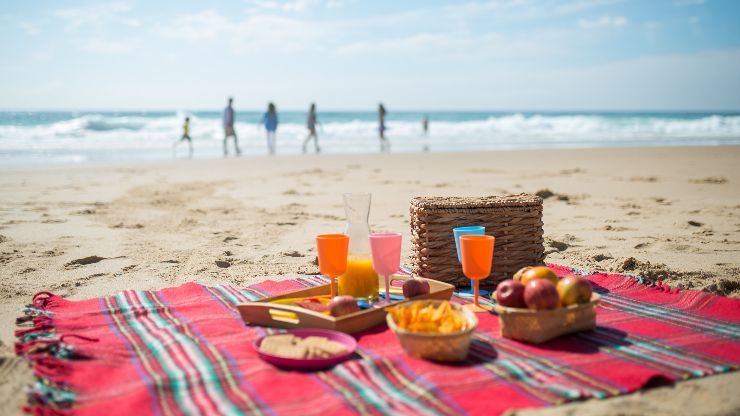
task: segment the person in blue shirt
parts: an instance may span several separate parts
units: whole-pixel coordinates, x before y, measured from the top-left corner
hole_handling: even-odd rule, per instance
[[[265,127],[267,138],[268,152],[271,156],[275,154],[275,136],[278,124],[278,118],[276,108],[274,104],[271,101],[268,105],[267,112],[263,116],[261,121]]]

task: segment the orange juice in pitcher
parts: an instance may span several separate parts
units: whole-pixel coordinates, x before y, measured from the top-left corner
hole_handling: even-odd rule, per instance
[[[378,297],[379,282],[378,276],[373,269],[369,240],[370,228],[368,223],[371,199],[371,195],[367,193],[349,193],[344,195],[345,212],[347,219],[344,233],[350,237],[346,272],[339,277],[338,288],[340,295],[349,295],[354,297],[371,301]]]

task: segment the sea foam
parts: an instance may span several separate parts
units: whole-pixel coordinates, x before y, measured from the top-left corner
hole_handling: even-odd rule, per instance
[[[466,151],[508,149],[694,145],[740,144],[740,114],[656,113],[490,113],[450,112],[428,113],[431,128],[428,137],[422,134],[421,119],[424,114],[417,112],[389,113],[386,134],[395,152],[415,152],[427,146],[433,151]],[[172,112],[165,113],[0,113],[0,165],[23,165],[33,163],[65,163],[85,161],[165,159],[172,157],[171,146],[180,136],[184,117],[191,117],[190,131],[198,158],[217,157],[222,154],[223,131],[219,112]],[[377,120],[373,112],[319,112],[319,141],[325,153],[369,153],[379,151]],[[282,112],[277,135],[278,153],[299,153],[302,141],[306,137],[305,112]],[[266,154],[264,130],[258,128],[260,114],[255,112],[237,112],[236,129],[242,149],[246,154]]]

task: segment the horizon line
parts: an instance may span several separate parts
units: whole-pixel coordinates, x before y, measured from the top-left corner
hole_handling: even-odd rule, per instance
[[[481,113],[710,113],[714,112],[721,113],[740,113],[740,108],[734,109],[721,109],[717,108],[703,109],[463,109],[418,109],[408,108],[394,109],[387,112],[424,113],[466,112]],[[62,108],[56,109],[24,108],[18,109],[0,108],[0,113],[23,112],[49,113],[60,112],[127,112],[132,113],[137,112],[142,113],[165,112],[219,112],[223,109],[175,109],[171,108],[163,109],[97,108],[76,108],[66,109]],[[320,108],[318,112],[369,112],[374,113],[378,109],[358,108],[348,108],[342,109],[330,108],[326,109]],[[245,108],[241,109],[235,106],[235,111],[252,112],[263,112],[264,109]],[[286,108],[278,111],[291,112],[307,112],[307,109]]]

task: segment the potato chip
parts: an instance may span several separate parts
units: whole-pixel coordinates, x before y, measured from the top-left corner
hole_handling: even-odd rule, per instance
[[[431,303],[424,305],[424,302],[416,302],[409,304],[392,307],[387,309],[396,324],[399,328],[413,332],[441,333],[445,334],[457,332],[465,329],[465,320],[459,311],[454,309],[448,301],[443,301],[437,306]]]

